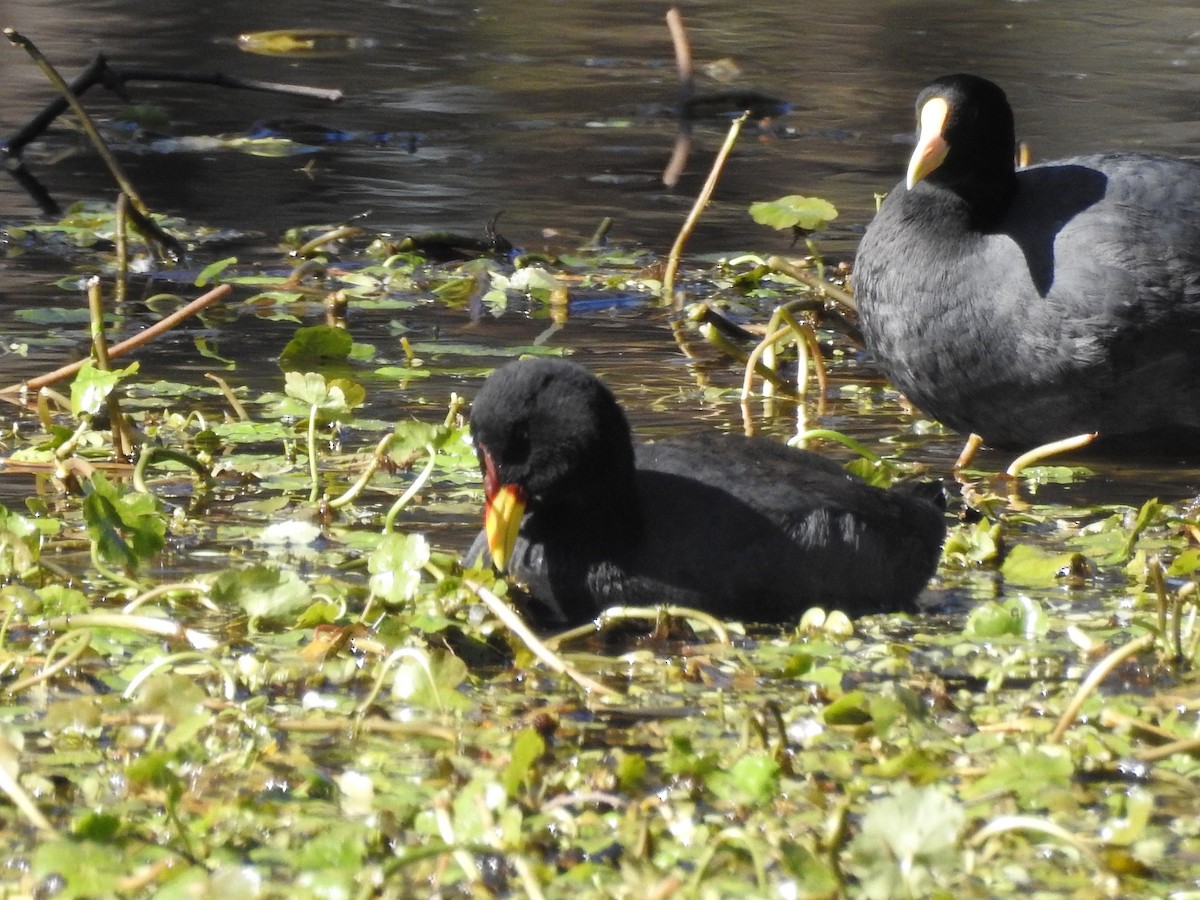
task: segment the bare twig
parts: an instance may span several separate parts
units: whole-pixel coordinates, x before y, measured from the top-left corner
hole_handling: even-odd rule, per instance
[[[97,369],[103,371],[111,371],[107,340],[104,330],[104,314],[103,295],[99,277],[94,276],[87,282],[92,347]],[[111,390],[104,399],[110,423],[114,454],[121,459],[128,459],[133,453],[133,440],[122,413],[118,396]]]
[[[970,464],[985,442],[979,434],[973,433],[969,435],[952,468],[957,470],[964,468]]]
[[[666,18],[667,26],[672,39],[675,55],[679,80],[679,103],[681,112],[679,124],[679,129],[670,160],[664,170],[662,180],[665,186],[673,188],[678,182],[690,154],[691,144],[691,123],[682,113],[694,91],[694,70],[690,44],[680,11],[677,6],[673,6],[667,11]]]
[[[232,286],[225,284],[215,288],[129,339],[110,346],[108,350],[109,359],[118,358],[142,346],[218,300],[226,298],[233,290]],[[34,393],[49,385],[73,376],[84,364],[85,360],[81,360],[25,382],[9,386],[0,390],[0,394],[24,391]]]
[[[0,156],[6,164],[5,168],[47,215],[58,215],[61,208],[40,182],[25,167],[21,156],[26,146],[41,135],[71,105],[70,98],[78,98],[95,85],[102,85],[124,98],[126,83],[134,81],[148,81],[205,84],[225,88],[260,91],[308,97],[336,102],[343,96],[342,91],[245,79],[218,73],[198,73],[149,68],[118,68],[111,66],[103,54],[98,54],[70,84],[66,93],[50,102],[15,134],[0,146]],[[158,229],[152,221],[143,222],[142,210],[135,209],[132,214],[140,228]],[[20,39],[27,50],[33,45],[9,28],[5,34]],[[170,252],[179,252],[177,246]]]
[[[118,306],[125,302],[128,286],[128,276],[129,272],[128,261],[127,225],[129,214],[129,199],[123,192],[118,195],[115,214],[115,234],[114,238],[116,258],[116,273],[114,291],[114,304]]]
[[[203,84],[224,88],[276,93],[313,98],[335,102],[344,96],[340,90],[244,79],[218,72],[199,73],[151,68],[119,68],[112,66],[103,54],[98,54],[70,84],[70,92],[77,98],[97,84],[103,85],[123,95],[125,83],[137,81]],[[69,107],[65,98],[58,98],[49,104],[3,145],[3,153],[11,157],[19,157],[27,144],[41,135],[52,122]]]
[[[178,258],[183,255],[183,248],[176,239],[161,229],[153,220],[150,212],[116,158],[103,139],[71,88],[53,66],[30,40],[11,28],[5,28],[4,35],[15,45],[24,49],[63,98],[78,119],[82,128],[123,193],[127,195],[131,205],[130,216],[139,229],[162,245],[170,254]]]
[[[51,123],[69,108],[67,100],[61,96],[51,102],[3,145],[3,154],[14,159],[19,158],[26,145],[44,133]],[[69,86],[70,93],[77,97],[82,95],[90,86],[103,81],[103,74],[106,70],[107,61],[103,55],[97,55]]]
[[[132,81],[148,81],[202,84],[225,88],[291,95],[336,102],[345,95],[341,90],[247,79],[218,72],[203,73],[151,68],[132,68],[115,70],[108,66],[109,80],[121,83]]]
[[[663,299],[671,302],[674,308],[678,309],[682,305],[675,296],[674,283],[683,249],[691,235],[700,216],[710,201],[725,163],[735,144],[742,128],[749,116],[749,112],[745,112],[733,122],[725,141],[715,159],[709,175],[678,235],[670,251],[663,280],[662,295]]]
[[[666,13],[666,22],[673,44],[681,90],[685,98],[692,93],[694,80],[694,67],[690,44],[680,10],[678,6],[672,5]]]

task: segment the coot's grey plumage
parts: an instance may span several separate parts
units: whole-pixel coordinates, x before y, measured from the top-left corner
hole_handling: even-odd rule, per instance
[[[892,190],[862,239],[853,275],[866,345],[889,380],[919,408],[957,430],[977,433],[996,446],[1026,446],[1093,431],[1110,440],[1157,432],[1195,437],[1200,428],[1200,165],[1131,152],[1073,157],[1016,170],[1013,114],[1001,89],[986,79],[962,74],[937,79],[918,96],[919,137],[907,178]]]

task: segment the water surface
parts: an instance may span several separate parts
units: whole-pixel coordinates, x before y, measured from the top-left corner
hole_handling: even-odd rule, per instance
[[[612,241],[665,253],[728,127],[724,120],[695,122],[691,159],[680,186],[668,191],[659,180],[678,130],[676,72],[660,5],[637,2],[362,2],[337,6],[305,0],[292,3],[147,4],[125,0],[80,5],[60,1],[9,5],[7,23],[28,35],[69,76],[101,51],[119,64],[191,69],[343,89],[342,103],[180,85],[132,84],[131,99],[166,111],[170,136],[244,132],[263,119],[313,123],[354,134],[390,133],[391,141],[363,139],[331,144],[316,156],[267,159],[228,151],[163,154],[127,147],[120,158],[153,207],[213,226],[252,232],[236,252],[279,259],[275,240],[286,227],[368,215],[368,227],[401,234],[437,228],[477,235],[499,211],[502,233],[528,250],[571,248],[612,215]],[[832,257],[850,256],[876,200],[904,171],[916,91],[938,73],[963,70],[990,76],[1006,87],[1017,113],[1019,134],[1041,158],[1108,147],[1200,156],[1200,8],[1185,2],[943,0],[939,2],[773,2],[747,7],[699,0],[683,8],[700,74],[698,91],[749,87],[792,102],[794,111],[744,135],[692,244],[691,253],[787,252],[790,239],[752,224],[746,205],[792,192],[823,196],[839,207],[842,216],[820,238]],[[742,429],[740,409],[701,385],[732,386],[741,376],[732,365],[698,374],[674,348],[661,311],[650,304],[578,314],[554,339],[613,383],[647,437],[698,428]],[[836,392],[824,422],[880,447],[895,439],[936,474],[947,474],[960,442],[913,417],[850,355],[834,367],[841,383],[872,387]],[[53,283],[88,271],[88,258],[27,253],[0,264],[0,327],[8,337],[52,337],[56,330],[15,318],[22,307],[84,305],[78,286]],[[1139,465],[1097,463],[1097,476],[1078,485],[1043,489],[1064,502],[1140,502],[1150,496],[1184,497],[1200,490],[1193,468],[1167,459]],[[29,163],[61,204],[115,194],[95,156],[65,120],[28,151]],[[291,331],[232,316],[202,326],[223,355],[242,361],[236,376],[263,389],[279,382],[273,359]],[[352,51],[318,58],[277,58],[244,53],[235,42],[240,32],[305,26],[337,27],[358,36]],[[450,334],[500,346],[534,340],[547,323],[518,313],[472,325],[461,312],[430,307],[403,317],[416,335]],[[20,50],[0,51],[0,129],[12,133],[51,96],[43,78]],[[142,362],[149,377],[196,378],[212,364],[194,352],[194,329],[147,351]],[[372,413],[400,417],[416,402],[475,390],[477,380],[447,377],[423,383],[420,396],[372,389]],[[0,221],[35,221],[40,211],[13,181],[0,178]],[[62,348],[34,348],[28,358],[0,357],[9,382],[58,364]],[[350,326],[357,337],[397,354],[385,317],[351,311]],[[86,101],[101,122],[119,117],[124,102],[97,90]],[[765,420],[758,409],[757,428],[783,436],[798,428],[793,409]],[[727,84],[703,75],[706,64],[731,59],[741,74]],[[197,267],[228,252],[216,247],[191,261]],[[62,329],[83,349],[84,328]],[[993,453],[982,464],[997,469],[1004,461]]]
[[[147,4],[110,0],[87,6],[61,2],[10,5],[8,24],[28,34],[69,75],[101,51],[117,63],[224,72],[244,77],[339,88],[347,95],[341,104],[191,86],[133,84],[130,98],[164,108],[176,135],[243,132],[262,119],[303,120],[351,132],[419,134],[419,146],[355,144],[334,146],[306,173],[295,159],[270,160],[229,153],[125,158],[153,206],[218,226],[275,230],[301,221],[335,221],[370,210],[377,228],[478,230],[501,209],[506,232],[520,245],[537,246],[545,229],[587,235],[605,214],[618,220],[612,236],[665,249],[724,132],[721,121],[698,124],[691,163],[677,192],[658,183],[676,131],[677,76],[660,6],[625,0],[583,5],[556,0],[342,4],[333,19],[322,2]],[[948,71],[973,71],[1004,85],[1017,111],[1020,134],[1042,158],[1100,148],[1137,148],[1193,156],[1200,152],[1196,81],[1200,58],[1200,7],[1166,0],[1132,4],[1108,0],[764,3],[753,10],[701,0],[683,8],[698,68],[729,58],[741,75],[722,85],[700,74],[698,91],[749,87],[790,101],[796,110],[740,145],[694,248],[785,247],[785,241],[751,226],[744,213],[746,203],[794,191],[825,196],[844,211],[834,234],[853,235],[870,218],[874,193],[888,189],[903,169],[914,95],[930,78]],[[360,37],[357,49],[338,56],[305,59],[260,57],[240,51],[234,39],[240,32],[303,26],[337,27]],[[60,127],[33,156],[48,188],[62,201],[111,194],[92,153],[51,161],[79,140]],[[12,131],[50,95],[43,78],[16,47],[0,53],[3,128]],[[37,212],[15,185],[0,181],[0,212],[8,218]],[[118,113],[122,102],[97,91],[88,102],[101,117]]]

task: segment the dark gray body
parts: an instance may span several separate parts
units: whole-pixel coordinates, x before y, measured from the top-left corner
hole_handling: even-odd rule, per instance
[[[909,190],[901,183],[890,193],[862,240],[854,272],[854,287],[867,346],[886,377],[918,407],[958,431],[979,433],[993,445],[1031,445],[1096,430],[1105,438],[1152,432],[1200,429],[1200,166],[1181,161],[1134,154],[1101,154],[1058,161],[1017,171],[1017,193],[1000,219],[980,229],[971,222],[971,211],[951,189],[928,180]]]
[[[856,615],[913,610],[915,599],[936,568],[945,531],[943,510],[927,497],[940,493],[939,487],[924,485],[925,498],[905,489],[886,491],[869,486],[827,459],[768,440],[718,436],[641,445],[636,448],[636,509],[630,510],[630,522],[640,521],[640,540],[623,541],[630,526],[622,524],[615,541],[606,536],[607,526],[574,507],[530,504],[509,570],[513,579],[525,586],[549,624],[585,622],[609,606],[671,603],[693,606],[721,616],[744,621],[777,622],[793,620],[814,604]],[[468,560],[489,561],[482,534],[468,553]]]

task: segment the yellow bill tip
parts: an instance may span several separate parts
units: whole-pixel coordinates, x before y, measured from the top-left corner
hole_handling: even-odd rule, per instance
[[[485,503],[485,531],[487,543],[494,567],[501,573],[507,572],[526,505],[526,498],[524,490],[516,484],[500,485]]]

